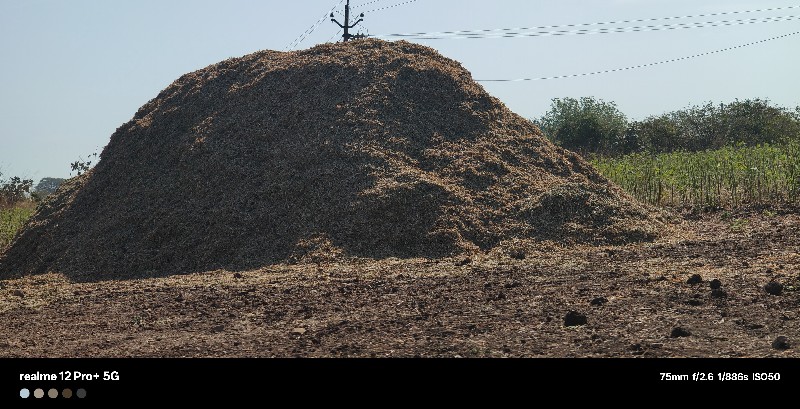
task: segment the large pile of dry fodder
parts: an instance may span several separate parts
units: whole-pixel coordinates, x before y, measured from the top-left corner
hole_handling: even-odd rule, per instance
[[[402,41],[359,40],[291,52],[264,51],[221,62],[181,77],[140,109],[133,119],[116,130],[93,171],[66,184],[42,206],[0,261],[0,276],[56,271],[88,278],[108,278],[257,267],[272,263],[333,255],[353,257],[439,257],[491,249],[506,240],[612,243],[653,239],[660,226],[644,207],[610,183],[580,157],[548,142],[531,122],[515,114],[484,91],[458,62],[445,58],[432,49]]]

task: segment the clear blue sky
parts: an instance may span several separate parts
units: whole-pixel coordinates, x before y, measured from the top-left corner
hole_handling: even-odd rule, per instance
[[[0,170],[5,176],[18,175],[34,179],[69,176],[69,163],[106,145],[114,130],[133,116],[136,110],[179,76],[227,58],[244,55],[262,49],[283,49],[333,7],[337,0],[276,1],[238,0],[217,1],[203,0],[0,0]],[[485,88],[522,116],[533,118],[545,113],[552,98],[591,96],[615,102],[630,118],[638,119],[708,101],[729,102],[737,98],[768,98],[776,104],[789,107],[800,105],[800,35],[751,47],[682,62],[642,69],[575,79],[509,83],[484,83]],[[600,35],[464,40],[419,40],[460,62],[479,79],[536,77],[586,72],[648,63],[726,48],[800,30],[800,20],[725,27]],[[774,0],[747,1],[713,0],[503,0],[493,1],[419,0],[394,8],[368,13],[363,24],[372,35],[584,23],[703,14],[800,5],[800,1]],[[800,8],[761,13],[739,14],[651,23],[659,24],[800,15]],[[306,48],[329,40],[339,29],[326,19],[298,48]],[[408,0],[380,0],[357,10],[362,12]],[[352,0],[353,7],[371,0]]]

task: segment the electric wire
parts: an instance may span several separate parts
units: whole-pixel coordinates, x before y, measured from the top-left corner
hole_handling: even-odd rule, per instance
[[[534,81],[559,79],[583,77],[616,72],[625,71],[676,62],[683,61],[691,59],[725,52],[765,43],[771,41],[781,39],[800,34],[800,31],[795,32],[757,41],[699,54],[644,64],[620,68],[575,74],[551,76],[547,77],[511,79],[493,79],[475,80],[478,82],[511,82]]]
[[[389,6],[382,7],[371,10],[364,12],[362,12],[366,14],[384,10],[389,9],[408,4],[415,2],[419,0],[409,0],[407,1]]]
[[[379,35],[378,38],[398,38],[419,40],[466,39],[520,38],[529,37],[564,36],[571,35],[588,35],[656,31],[675,30],[744,25],[780,22],[792,21],[800,19],[798,15],[770,17],[747,19],[710,21],[699,22],[636,26],[592,29],[559,30],[547,31],[521,32],[486,33],[481,33],[458,35],[435,36],[387,35]]]
[[[359,8],[382,1],[385,1],[383,0],[373,0],[368,2],[354,6],[352,7],[356,8]]]
[[[314,24],[291,43],[283,49],[284,51],[292,49],[297,46],[319,27],[325,19],[329,18],[330,13],[334,12],[344,0],[339,0],[329,11]]]
[[[800,8],[800,5],[792,6],[758,9],[700,14],[679,16],[648,18],[586,23],[551,25],[527,27],[505,28],[466,30],[431,32],[399,33],[386,34],[379,37],[398,37],[421,36],[434,36],[457,35],[511,31],[522,31],[565,28],[569,28],[593,26],[619,24],[649,22],[693,18],[711,17],[716,16],[764,12],[794,9]]]
[[[343,30],[341,29],[339,29],[334,35],[329,38],[326,42],[329,43],[335,38],[343,33]]]

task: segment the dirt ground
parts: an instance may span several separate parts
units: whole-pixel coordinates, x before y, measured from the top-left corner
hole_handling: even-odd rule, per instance
[[[272,266],[254,271],[221,271],[136,280],[71,283],[63,275],[47,274],[0,282],[0,357],[277,357],[298,356],[329,357],[457,357],[800,357],[800,212],[682,215],[684,233],[653,243],[606,247],[588,246],[565,248],[543,246],[511,257],[493,253],[469,259],[352,261],[338,264]],[[780,295],[770,295],[763,287],[773,280],[783,285]],[[687,283],[693,274],[701,275],[701,283]],[[715,292],[710,286],[713,278],[722,284]],[[572,325],[564,325],[569,311]]]

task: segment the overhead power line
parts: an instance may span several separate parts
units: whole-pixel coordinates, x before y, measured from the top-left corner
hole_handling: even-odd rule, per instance
[[[326,42],[329,43],[335,39],[333,38],[339,37],[343,33],[343,29],[339,29],[334,35],[329,38]]]
[[[545,77],[512,79],[495,79],[475,80],[479,82],[510,82],[533,81],[572,78],[589,76],[617,72],[649,67],[686,60],[739,49],[797,35],[800,34],[800,31],[795,32],[762,40],[699,54],[656,62],[620,68],[576,74],[562,75]]]
[[[635,23],[660,21],[682,19],[711,17],[716,16],[729,15],[776,11],[800,8],[800,4],[795,6],[790,6],[770,8],[739,11],[733,11],[690,15],[663,17],[621,20],[600,22],[566,24],[525,27],[485,29],[430,32],[400,33],[396,33],[379,36],[385,38],[398,37],[433,36],[456,35],[512,31],[525,31],[564,28],[569,28],[593,26]]]
[[[389,9],[408,4],[416,2],[418,0],[409,0],[407,1],[389,6],[382,7],[374,9],[364,12],[366,14],[384,10]]]
[[[354,8],[359,8],[382,1],[385,1],[383,0],[374,0],[358,5],[354,6]]]
[[[295,47],[299,45],[303,41],[320,26],[322,22],[329,18],[329,14],[335,11],[344,0],[339,0],[336,4],[315,23],[308,29],[304,32],[288,45],[284,49],[284,51],[291,50]]]
[[[475,32],[471,33],[461,32],[463,34],[443,34],[422,36],[418,35],[406,35],[394,34],[376,36],[380,38],[392,38],[401,37],[405,39],[426,40],[457,39],[481,39],[534,37],[580,35],[588,35],[622,33],[689,29],[756,24],[790,21],[800,19],[797,15],[784,16],[731,20],[725,20],[698,22],[620,27],[588,29],[560,30],[526,32],[522,30],[516,31],[506,31],[482,32]]]

